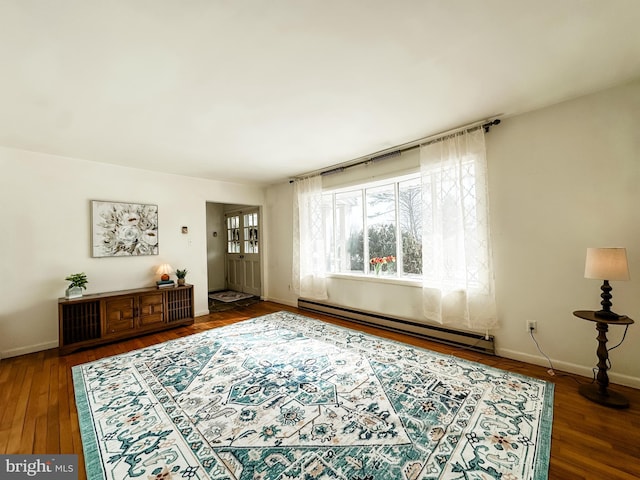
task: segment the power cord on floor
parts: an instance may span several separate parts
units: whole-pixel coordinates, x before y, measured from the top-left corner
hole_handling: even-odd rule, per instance
[[[550,376],[557,376],[568,377],[570,378],[579,385],[584,384],[581,382],[572,375],[564,374],[559,374],[556,372],[551,360],[542,350],[539,344],[534,335],[534,328],[530,326],[529,331],[530,335],[536,346],[538,350],[547,360],[549,364],[550,368],[547,372]],[[596,379],[596,367],[593,370],[593,379],[591,383],[594,383]],[[619,344],[618,345],[611,348],[616,348]]]
[[[550,376],[555,376],[556,374],[555,369],[550,358],[543,352],[539,344],[534,335],[534,328],[530,326],[529,331],[530,335],[536,346],[538,350],[547,360],[549,364],[550,368],[547,372]]]
[[[561,374],[559,375],[555,370],[555,368],[549,356],[543,351],[534,335],[535,327],[529,327],[529,333],[536,346],[536,347],[540,354],[544,356],[548,363],[550,368],[546,372],[551,376],[567,376],[574,380],[577,384],[581,385],[581,382],[571,375]],[[459,346],[458,350],[471,350],[476,352],[478,351],[473,348],[478,345],[484,338],[477,340],[474,344],[467,346]],[[607,350],[610,351],[620,346],[623,342],[626,336],[628,328],[628,324],[623,334],[622,341]],[[597,367],[593,369],[593,376],[592,383],[596,382]],[[611,369],[611,363],[608,359],[608,369]],[[495,366],[499,364],[499,361],[494,365],[490,365],[487,361],[486,365]]]

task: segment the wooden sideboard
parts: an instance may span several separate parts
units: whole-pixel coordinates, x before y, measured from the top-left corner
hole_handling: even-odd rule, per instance
[[[150,287],[86,295],[82,297],[73,299],[60,298],[58,302],[59,308],[59,354],[66,354],[78,349],[110,342],[178,326],[192,324],[194,319],[193,285],[165,288]]]

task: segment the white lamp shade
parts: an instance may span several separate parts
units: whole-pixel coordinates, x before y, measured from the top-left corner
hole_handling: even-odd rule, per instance
[[[162,275],[169,274],[173,272],[173,271],[172,267],[168,264],[164,263],[166,264],[161,264],[158,268],[156,272],[157,274]]]
[[[625,248],[588,248],[587,251],[585,267],[585,278],[605,280],[629,280],[630,277],[628,268],[627,257]]]

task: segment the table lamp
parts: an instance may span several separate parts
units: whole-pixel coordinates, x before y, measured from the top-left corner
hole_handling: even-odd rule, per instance
[[[588,248],[587,251],[585,267],[585,278],[604,280],[604,282],[601,287],[602,292],[601,296],[602,300],[601,302],[602,310],[595,312],[595,316],[604,319],[619,319],[621,316],[611,311],[611,293],[612,288],[608,281],[617,280],[630,280],[626,252],[626,248]]]
[[[156,272],[158,274],[162,276],[160,277],[162,281],[166,281],[170,279],[170,275],[169,274],[173,271],[172,267],[168,264],[164,263],[166,264],[161,264],[158,268]]]

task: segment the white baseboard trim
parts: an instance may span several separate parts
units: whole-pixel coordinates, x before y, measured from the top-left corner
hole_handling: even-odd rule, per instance
[[[541,356],[528,354],[512,350],[496,348],[496,355],[533,364],[548,367],[549,363],[547,359]],[[555,370],[567,372],[583,376],[590,379],[593,378],[593,367],[585,366],[557,360],[551,359]],[[607,372],[611,383],[640,389],[640,378],[622,374],[616,373],[614,369]]]
[[[297,299],[292,300],[288,300],[280,299],[272,297],[264,297],[264,300],[285,305],[292,307],[297,307]]]
[[[59,346],[58,341],[52,341],[39,344],[22,347],[8,350],[0,351],[0,359],[9,358],[24,355],[54,348],[56,348]]]

